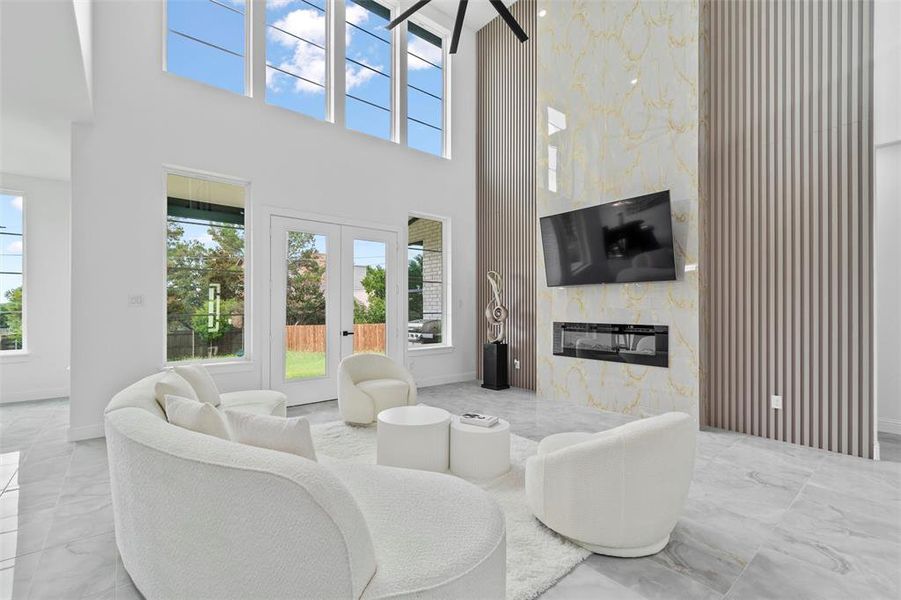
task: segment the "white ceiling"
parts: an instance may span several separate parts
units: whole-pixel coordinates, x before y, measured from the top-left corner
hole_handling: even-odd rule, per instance
[[[0,4],[0,141],[0,170],[25,175],[67,180],[70,175],[70,138],[71,122],[90,119],[91,103],[73,0],[2,0]]]
[[[472,30],[478,30],[499,15],[494,8],[487,0],[470,0],[467,7],[464,24],[465,28]],[[432,0],[428,6],[433,7],[446,16],[450,16],[449,27],[453,27],[454,20],[456,16],[459,0]],[[400,3],[403,9],[413,4],[413,0],[405,0]],[[516,0],[503,0],[505,5],[509,6],[513,4]]]

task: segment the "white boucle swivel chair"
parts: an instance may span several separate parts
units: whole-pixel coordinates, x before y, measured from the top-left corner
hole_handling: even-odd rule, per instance
[[[640,420],[600,433],[564,433],[552,435],[542,440],[535,455],[528,459],[526,465],[526,491],[528,504],[534,515],[548,527],[595,553],[620,557],[638,557],[657,553],[665,547],[684,506],[693,472],[696,426],[687,414],[673,412]]]
[[[398,406],[415,405],[417,396],[417,388],[411,374],[403,367],[385,355],[368,353],[350,355],[341,361],[338,371],[338,406],[341,417],[346,423],[367,424],[374,422],[380,411]]]
[[[145,599],[388,599],[503,599],[505,594],[505,519],[497,503],[484,491],[460,479],[422,471],[327,461],[317,462],[292,454],[236,443],[169,424],[154,397],[154,384],[165,374],[156,374],[137,382],[116,395],[106,408],[105,421],[116,544],[126,570]]]

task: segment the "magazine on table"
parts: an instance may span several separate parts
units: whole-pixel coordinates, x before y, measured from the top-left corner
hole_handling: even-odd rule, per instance
[[[494,425],[498,422],[498,418],[499,417],[472,412],[468,412],[460,415],[460,422],[464,424],[473,425],[483,427],[490,427]]]

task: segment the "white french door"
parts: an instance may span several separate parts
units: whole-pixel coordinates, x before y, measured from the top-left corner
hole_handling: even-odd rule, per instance
[[[398,334],[397,236],[394,232],[315,221],[273,216],[270,223],[271,243],[270,311],[270,388],[287,393],[289,406],[336,398],[337,394],[337,369],[342,358],[356,352],[380,352],[399,360],[403,356]]]

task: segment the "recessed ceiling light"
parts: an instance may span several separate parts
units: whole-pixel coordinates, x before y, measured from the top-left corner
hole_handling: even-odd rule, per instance
[[[540,17],[542,17],[546,16],[547,12],[545,9],[541,9],[538,13],[539,18]]]
[[[638,78],[635,78],[630,81],[631,86],[632,85],[636,85],[638,81]]]

